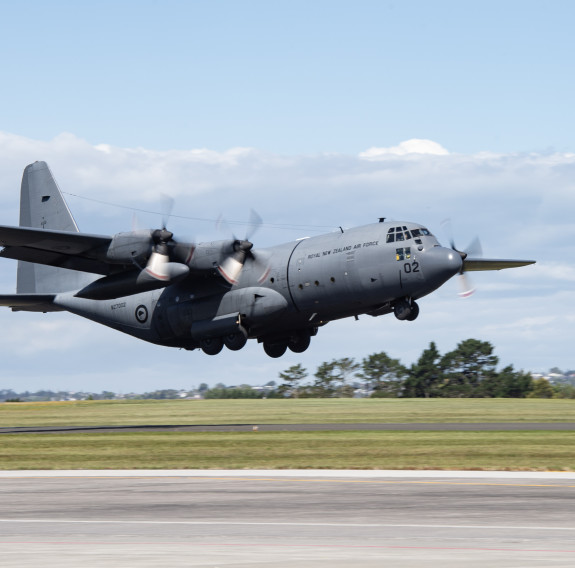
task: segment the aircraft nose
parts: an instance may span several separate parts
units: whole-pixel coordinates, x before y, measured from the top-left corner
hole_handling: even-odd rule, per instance
[[[461,255],[456,251],[449,248],[441,247],[435,247],[425,253],[425,274],[427,278],[431,277],[438,282],[444,283],[453,276],[461,271],[463,263]]]

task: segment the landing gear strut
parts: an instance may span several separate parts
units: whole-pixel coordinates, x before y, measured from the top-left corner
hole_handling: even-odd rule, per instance
[[[393,310],[395,315],[398,320],[405,321],[414,321],[418,317],[419,313],[419,306],[414,300],[410,300],[406,298],[404,298],[395,302]]]

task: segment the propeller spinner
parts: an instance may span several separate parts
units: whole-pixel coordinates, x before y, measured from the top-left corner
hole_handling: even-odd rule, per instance
[[[265,255],[260,252],[256,253],[253,250],[253,243],[249,240],[261,226],[262,220],[260,216],[252,209],[250,212],[250,217],[244,240],[240,240],[234,237],[232,245],[232,254],[225,259],[218,267],[218,271],[223,278],[229,283],[233,285],[237,283],[246,262],[248,260],[254,263],[262,273],[258,281],[263,282],[269,273],[269,260]]]
[[[163,211],[162,220],[162,229],[156,229],[151,234],[151,239],[154,247],[149,259],[143,272],[143,277],[151,277],[157,280],[165,282],[173,282],[183,279],[189,272],[189,267],[184,264],[170,261],[170,252],[168,244],[171,242],[175,243],[173,237],[173,233],[166,228],[173,206],[174,202],[172,198],[162,193],[162,207]]]

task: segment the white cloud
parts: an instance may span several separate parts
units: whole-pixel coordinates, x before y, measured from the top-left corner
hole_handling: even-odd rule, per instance
[[[449,155],[448,151],[438,143],[430,140],[422,139],[412,139],[402,142],[396,146],[386,148],[382,147],[373,147],[359,154],[360,158],[367,160],[379,160],[384,159],[390,156],[404,156],[412,154],[435,155],[433,156]]]

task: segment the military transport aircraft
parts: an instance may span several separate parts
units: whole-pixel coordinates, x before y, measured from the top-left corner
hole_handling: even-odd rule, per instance
[[[400,320],[414,321],[419,314],[418,300],[434,291],[455,275],[471,271],[521,267],[535,262],[523,260],[487,260],[440,244],[427,228],[414,222],[386,222],[383,218],[377,223],[256,250],[249,238],[200,243],[180,242],[166,228],[135,231],[106,236],[80,233],[46,162],[35,162],[25,168],[21,186],[20,227],[0,226],[1,257],[18,260],[17,294],[0,295],[0,304],[16,311],[67,311],[152,343],[193,350],[199,348],[211,356],[220,352],[224,346],[233,351],[243,348],[248,339],[257,339],[270,357],[281,357],[288,348],[297,354],[306,350],[319,328],[330,321],[365,314],[376,316],[392,313]],[[255,217],[253,227],[262,221]]]

